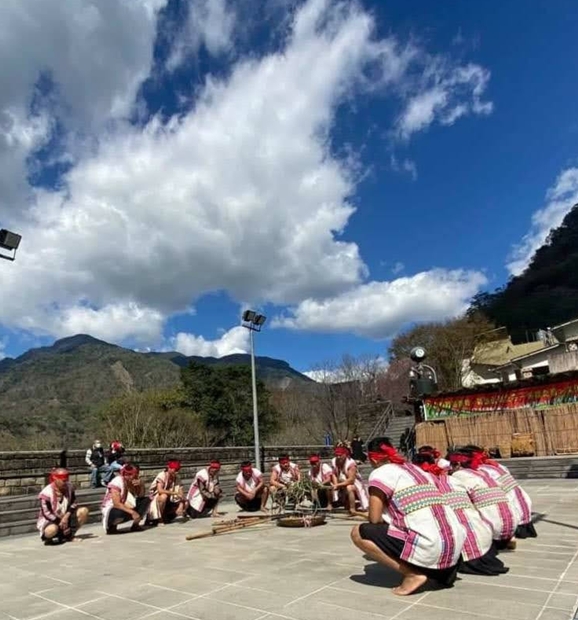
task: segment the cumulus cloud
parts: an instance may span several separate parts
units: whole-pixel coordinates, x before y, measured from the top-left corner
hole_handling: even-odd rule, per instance
[[[6,3],[0,7],[0,48],[10,77],[7,90],[19,93],[7,101],[0,87],[0,109],[3,115],[19,109],[13,131],[21,159],[50,134],[41,116],[35,120],[24,112],[40,70],[51,73],[60,105],[67,110],[68,131],[86,147],[74,149],[72,169],[62,177],[62,187],[51,191],[27,188],[31,206],[16,223],[24,239],[17,261],[0,272],[0,285],[4,294],[0,319],[7,326],[60,336],[82,330],[116,341],[131,337],[150,345],[160,337],[165,318],[187,310],[204,293],[224,289],[234,300],[295,306],[297,314],[287,325],[309,328],[303,308],[337,303],[349,296],[384,295],[378,306],[403,306],[408,290],[393,283],[365,283],[368,271],[356,243],[339,238],[355,209],[352,199],[358,179],[356,166],[331,154],[329,144],[337,107],[357,94],[387,93],[407,106],[399,126],[405,137],[435,121],[451,125],[462,113],[457,109],[463,99],[464,114],[488,111],[481,99],[489,74],[476,65],[452,66],[411,45],[403,45],[395,37],[377,38],[373,18],[356,3],[334,0],[307,0],[295,12],[285,42],[277,52],[238,60],[224,79],[209,76],[188,112],[167,121],[154,117],[143,127],[120,122],[133,104],[138,87],[150,71],[156,19],[162,0],[100,3],[94,0],[72,8],[56,0],[39,3]],[[203,0],[205,25],[197,24],[208,47],[226,49],[234,23],[216,19],[228,31],[218,34],[208,26],[227,9],[224,2]],[[446,103],[433,105],[431,115],[417,113],[419,97],[435,86],[445,92]],[[462,287],[454,286],[455,302],[439,303],[451,312],[462,303]],[[412,76],[417,70],[430,78],[416,83]],[[402,322],[402,310],[383,326]],[[20,82],[13,62],[29,78]],[[445,279],[436,272],[429,277],[436,284]],[[36,41],[22,52],[22,40]],[[405,305],[413,313],[418,303]]]
[[[221,337],[215,340],[207,340],[203,337],[189,333],[179,332],[170,342],[172,348],[178,352],[188,356],[218,357],[218,358],[233,354],[246,353],[249,349],[249,331],[241,326],[237,326],[223,333]]]
[[[96,0],[68,3],[57,0],[8,0],[0,3],[0,55],[2,62],[0,73],[0,198],[5,208],[23,209],[29,191],[26,164],[29,157],[49,140],[55,127],[55,113],[63,129],[71,129],[85,136],[103,129],[105,125],[128,114],[133,104],[138,87],[149,73],[158,11],[166,4],[166,0],[142,0],[130,2],[102,2]],[[32,109],[39,82],[43,75],[57,85],[59,101],[58,110]]]
[[[372,338],[385,338],[393,336],[408,322],[433,321],[459,315],[467,308],[469,299],[487,282],[482,273],[457,270],[451,271],[433,270],[409,277],[399,278],[390,282],[372,282],[360,286],[333,298],[322,300],[307,299],[296,306],[289,315],[278,317],[273,321],[273,326],[323,332],[349,332]]]
[[[560,226],[565,216],[578,201],[578,168],[574,167],[564,170],[558,177],[554,185],[548,190],[546,198],[547,202],[546,206],[533,214],[530,230],[523,238],[520,244],[514,247],[507,264],[510,274],[515,276],[521,274],[529,264],[534,254],[546,241],[551,230]]]

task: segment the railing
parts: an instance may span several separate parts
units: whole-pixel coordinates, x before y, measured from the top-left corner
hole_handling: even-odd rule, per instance
[[[394,409],[390,400],[384,403],[385,408],[383,412],[365,441],[366,441],[366,445],[370,441],[375,437],[386,434],[388,426],[394,414]]]

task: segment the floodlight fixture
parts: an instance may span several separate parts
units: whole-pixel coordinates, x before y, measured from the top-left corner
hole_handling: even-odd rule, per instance
[[[251,310],[247,310],[243,313],[242,318],[244,322],[246,322],[250,323],[254,322],[257,313]]]
[[[7,260],[13,261],[15,260],[16,252],[20,244],[21,240],[21,235],[15,233],[4,229],[0,229],[0,248],[8,251],[13,253],[10,255],[0,253],[0,258],[3,258]]]
[[[426,357],[426,352],[424,348],[420,346],[417,346],[412,349],[410,353],[410,357],[414,362],[419,363],[424,361]]]
[[[265,322],[266,320],[266,316],[259,314],[257,314],[254,320],[254,324],[257,326],[261,327]]]

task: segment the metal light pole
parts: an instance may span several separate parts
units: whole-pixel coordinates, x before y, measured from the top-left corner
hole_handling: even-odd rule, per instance
[[[21,239],[21,235],[12,232],[5,229],[0,229],[0,248],[7,250],[13,253],[11,256],[6,254],[0,253],[0,258],[2,258],[11,261],[15,261],[16,252],[19,246]]]
[[[250,332],[251,362],[252,384],[253,415],[254,437],[255,465],[257,469],[261,469],[258,411],[255,356],[254,351],[254,332],[259,332],[266,320],[266,317],[251,310],[248,310],[243,313],[242,319],[243,321],[242,325],[247,328]]]

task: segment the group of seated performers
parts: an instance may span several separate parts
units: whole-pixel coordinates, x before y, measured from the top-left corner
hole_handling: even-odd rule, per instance
[[[508,572],[498,553],[516,548],[517,540],[537,536],[533,525],[531,500],[504,466],[492,460],[482,448],[471,445],[450,451],[444,458],[430,445],[419,448],[410,463],[398,453],[388,438],[382,437],[369,441],[367,456],[373,470],[366,485],[347,447],[338,446],[330,463],[324,463],[318,454],[310,455],[307,476],[312,500],[327,511],[341,505],[352,514],[365,516],[368,522],[354,527],[351,534],[352,542],[372,559],[401,573],[403,580],[394,593],[407,596],[419,589],[429,579],[447,587],[453,585],[458,572],[495,576]],[[216,516],[219,502],[223,496],[219,480],[220,462],[215,460],[197,472],[186,495],[179,477],[180,463],[170,459],[165,469],[155,477],[147,494],[136,466],[126,463],[107,487],[102,504],[103,526],[107,534],[114,534],[121,523],[131,522],[130,531],[143,529],[141,523],[154,526],[169,523],[181,515],[182,519]],[[40,493],[39,531],[46,544],[74,540],[77,529],[88,519],[88,509],[78,506],[67,470],[59,468],[50,473],[50,483]],[[242,463],[236,479],[236,502],[243,511],[266,510],[268,497],[278,500],[303,479],[299,466],[284,454],[272,468],[268,482],[261,471],[247,461]]]
[[[484,449],[471,445],[452,451],[443,459],[433,447],[423,445],[409,463],[398,453],[387,437],[373,439],[368,445],[368,458],[373,468],[368,480],[369,498],[368,522],[353,528],[351,535],[353,543],[372,559],[399,572],[403,577],[401,585],[393,590],[397,595],[407,595],[417,591],[429,578],[445,588],[453,585],[458,572],[481,575],[497,576],[508,571],[497,554],[504,549],[515,550],[517,538],[537,537],[531,518],[531,500],[514,479],[506,467],[490,459]]]

